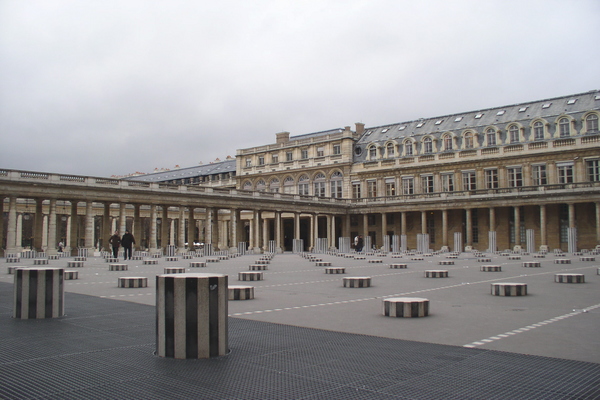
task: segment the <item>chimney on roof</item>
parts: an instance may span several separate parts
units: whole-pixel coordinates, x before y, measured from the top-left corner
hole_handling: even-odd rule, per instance
[[[290,133],[288,132],[281,132],[276,134],[276,143],[279,144],[285,144],[290,141],[289,140]]]
[[[356,133],[359,137],[360,136],[364,133],[364,129],[365,125],[364,123],[358,122],[359,123],[355,123],[356,129]]]

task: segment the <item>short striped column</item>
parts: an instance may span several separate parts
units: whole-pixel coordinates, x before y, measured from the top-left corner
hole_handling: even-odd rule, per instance
[[[328,274],[345,274],[345,268],[343,267],[326,267],[325,269],[325,273]]]
[[[8,274],[14,274],[17,269],[22,268],[30,268],[26,266],[8,266]]]
[[[253,265],[249,265],[249,270],[252,271],[261,271],[266,270],[268,269],[268,265],[256,264],[251,264]]]
[[[397,297],[399,298],[388,298],[383,300],[383,315],[391,317],[411,318],[428,316],[429,310],[429,300],[424,298]]]
[[[182,274],[186,272],[186,271],[185,267],[165,267],[164,270],[164,274]]]
[[[19,263],[20,261],[20,257],[10,257],[6,258],[6,263]]]
[[[178,261],[179,258],[175,256],[168,256],[170,257],[165,257],[165,261],[168,262],[174,262]]]
[[[84,261],[67,261],[67,267],[70,268],[80,268],[84,267]]]
[[[393,269],[405,269],[407,268],[407,264],[393,263],[391,265],[390,263],[390,268]]]
[[[508,260],[521,260],[521,256],[519,255],[510,255],[508,258]]]
[[[442,260],[438,262],[438,265],[453,265],[456,263],[452,260]]]
[[[546,257],[545,254],[541,254],[537,253],[538,254],[533,254],[533,258],[544,258]]]
[[[207,258],[206,261],[208,263],[216,263],[220,262],[219,258],[217,257],[210,257],[212,258]]]
[[[527,295],[527,283],[491,283],[491,294],[497,296],[523,296]]]
[[[411,260],[414,261],[423,261],[424,259],[423,257],[419,256],[414,256],[416,257],[411,257]]]
[[[555,282],[558,283],[585,283],[585,277],[583,274],[571,273],[558,273],[560,274],[555,274]]]
[[[559,259],[555,259],[554,262],[556,264],[571,264],[571,260],[569,259],[565,259],[557,258]]]
[[[156,259],[144,259],[143,261],[143,265],[156,265],[158,264],[158,260]]]
[[[266,265],[270,264],[270,260],[268,259],[258,259],[260,260],[256,260],[254,264],[261,265]]]
[[[531,261],[527,262],[523,262],[522,264],[522,267],[537,268],[541,267],[541,263],[536,261]]]
[[[331,262],[327,261],[317,261],[315,264],[315,265],[320,267],[321,266],[331,266]]]
[[[76,256],[72,259],[75,261],[87,261],[87,257],[81,256]]]
[[[206,263],[204,262],[190,262],[189,265],[190,268],[201,268],[206,267]]]
[[[20,268],[15,270],[14,277],[14,300],[13,317],[20,319],[32,319],[57,318],[64,315],[64,268]]]
[[[119,277],[118,280],[118,287],[121,288],[144,288],[148,287],[148,278],[146,277]]]
[[[263,273],[258,271],[243,271],[238,273],[238,280],[243,281],[259,281],[263,280]]]
[[[48,259],[34,259],[33,262],[34,265],[48,265]]]
[[[425,271],[425,277],[428,278],[447,278],[448,276],[448,271],[446,270],[429,270]]]
[[[230,285],[228,288],[228,300],[249,300],[254,299],[254,286],[238,285]]]
[[[228,276],[221,274],[186,273],[186,274],[165,274],[156,276],[156,308],[157,312],[156,335],[156,351],[158,356],[162,357],[180,359],[201,359],[226,355],[228,351]]]
[[[371,259],[367,261],[369,262],[367,263],[383,263],[382,259]]]
[[[581,258],[580,256],[580,261],[589,261],[593,262],[595,261],[595,257],[591,256],[582,256]]]
[[[343,287],[354,288],[363,288],[370,287],[371,285],[371,277],[347,277],[343,278]]]
[[[108,257],[109,258],[105,258],[105,262],[110,263],[115,263],[119,261],[119,259],[118,258]]]
[[[80,271],[74,270],[65,270],[64,273],[64,280],[77,280],[78,278],[78,272]]]
[[[483,257],[484,258],[478,258],[477,261],[480,262],[491,262],[491,258],[487,258]]]
[[[500,265],[482,265],[484,266],[480,266],[480,271],[485,272],[501,272],[502,270]]]
[[[128,265],[126,264],[109,264],[109,271],[124,271],[128,270]]]

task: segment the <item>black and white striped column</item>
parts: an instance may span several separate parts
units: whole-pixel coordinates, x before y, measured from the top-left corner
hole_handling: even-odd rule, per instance
[[[219,274],[184,273],[186,274],[165,274],[156,276],[156,302],[157,308],[156,337],[157,356],[180,359],[199,359],[226,355],[228,351],[228,275]]]
[[[14,275],[14,302],[13,317],[21,319],[32,319],[57,318],[64,315],[64,268],[32,268],[20,268],[15,270]]]

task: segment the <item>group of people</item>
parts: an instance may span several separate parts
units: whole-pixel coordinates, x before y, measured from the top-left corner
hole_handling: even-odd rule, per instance
[[[111,245],[113,253],[113,258],[118,258],[119,247],[122,246],[124,250],[124,259],[127,260],[127,259],[132,260],[132,245],[136,243],[133,235],[127,230],[126,230],[124,235],[121,237],[118,231],[115,231],[114,235],[110,236],[109,243]]]

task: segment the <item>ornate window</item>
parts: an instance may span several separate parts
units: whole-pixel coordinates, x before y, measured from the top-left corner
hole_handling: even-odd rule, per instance
[[[298,194],[303,195],[309,195],[309,178],[307,175],[303,175],[299,178],[298,185]]]
[[[498,178],[498,170],[496,169],[486,169],[485,172],[485,181],[486,189],[494,189],[499,187]]]
[[[389,143],[386,145],[386,149],[387,157],[389,158],[393,158],[395,155],[395,147],[394,143]]]
[[[448,151],[453,150],[453,138],[451,134],[445,134],[443,137],[444,150]]]
[[[407,140],[404,144],[404,152],[405,156],[412,156],[413,154],[413,142],[409,140]]]
[[[342,198],[343,190],[342,191],[343,183],[343,176],[341,172],[337,171],[331,176],[330,184],[331,192],[331,197],[336,198]]]
[[[509,167],[508,169],[507,167],[508,181],[508,186],[511,187],[519,187],[523,186],[523,180],[522,167]]]
[[[421,178],[421,189],[423,193],[433,193],[434,191],[434,176],[432,175],[422,175]]]
[[[278,193],[279,191],[280,183],[279,179],[275,178],[273,178],[270,182],[269,187],[269,191],[273,193]]]
[[[369,160],[375,160],[377,157],[377,149],[375,145],[371,145],[368,149],[368,156]]]
[[[252,190],[252,183],[250,181],[246,181],[243,186],[243,190],[247,190],[250,191]]]
[[[283,192],[287,194],[292,194],[294,190],[294,179],[291,177],[287,177],[284,179],[283,188]]]
[[[318,173],[315,177],[313,182],[314,188],[314,196],[323,197],[325,197],[325,183],[326,176],[322,173]]]
[[[476,175],[475,171],[464,171],[462,172],[463,182],[463,190],[476,190]]]
[[[585,121],[586,127],[586,132],[598,132],[598,116],[595,114],[591,114],[586,117]]]
[[[545,164],[540,164],[536,165],[532,165],[532,177],[533,185],[539,186],[548,184],[547,183],[546,166]]]
[[[442,186],[442,191],[445,192],[453,192],[454,190],[454,174],[450,173],[444,173],[446,174],[441,174]]]
[[[464,134],[464,148],[466,149],[470,149],[474,147],[474,141],[473,134],[472,132],[468,132]]]
[[[429,154],[433,152],[433,143],[431,138],[430,137],[426,137],[423,141],[423,153],[425,154]]]
[[[534,140],[543,140],[544,138],[544,124],[540,121],[536,121],[533,126]]]
[[[260,179],[256,184],[256,190],[262,192],[264,192],[266,189],[266,184],[264,180]]]
[[[368,180],[367,183],[367,197],[373,197],[371,198],[377,197],[377,181],[375,180]]]
[[[414,178],[412,177],[403,177],[402,180],[402,186],[403,194],[406,195],[410,195],[414,194]]]
[[[568,118],[561,118],[559,121],[559,134],[561,138],[564,137],[569,137],[571,133],[570,130],[570,122]]]
[[[497,139],[496,141],[497,136],[496,134],[496,130],[492,128],[490,128],[486,130],[486,135],[487,145],[490,146],[496,146],[497,144]]]
[[[508,127],[509,138],[509,142],[512,143],[517,143],[520,141],[519,138],[519,129],[517,125],[512,125]]]

